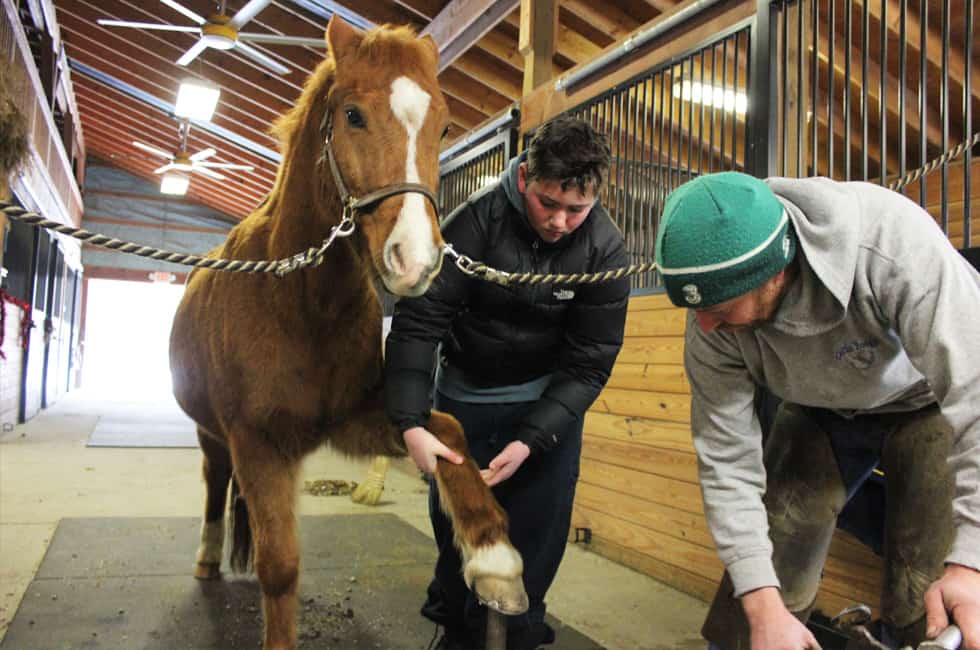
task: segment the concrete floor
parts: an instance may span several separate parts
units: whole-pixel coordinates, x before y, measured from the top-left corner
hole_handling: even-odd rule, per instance
[[[75,390],[28,422],[0,433],[0,641],[43,557],[56,526],[62,517],[200,516],[203,506],[203,484],[200,478],[200,452],[196,449],[90,448],[85,445],[99,418],[117,408],[132,409],[135,404],[114,402]],[[706,604],[577,546],[570,546],[549,598],[549,612],[611,650],[692,650],[705,647],[697,633],[706,611]],[[392,513],[431,537],[426,510],[426,489],[410,461],[399,461],[388,475],[383,503],[370,511]],[[325,449],[310,456],[304,466],[303,480],[328,479],[363,480],[367,464],[347,460]],[[366,508],[343,497],[318,497],[302,494],[299,499],[299,514],[365,513]],[[159,410],[166,397],[145,406],[148,413]],[[188,580],[192,563],[195,549],[188,549]]]

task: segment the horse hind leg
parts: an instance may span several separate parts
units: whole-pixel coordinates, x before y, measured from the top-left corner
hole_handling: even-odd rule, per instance
[[[224,511],[228,488],[232,473],[231,458],[227,447],[198,426],[198,436],[203,455],[203,473],[206,489],[205,512],[202,524],[200,544],[197,553],[194,576],[199,579],[211,580],[220,577],[220,565],[222,560],[225,526]]]
[[[456,419],[445,413],[433,411],[427,428],[449,447],[465,456],[464,463],[457,465],[440,458],[435,473],[442,507],[453,524],[456,545],[462,554],[464,579],[467,585],[485,605],[504,614],[515,615],[527,611],[529,604],[522,577],[523,565],[521,556],[509,541],[507,517],[480,475],[478,467],[469,455],[462,427]]]

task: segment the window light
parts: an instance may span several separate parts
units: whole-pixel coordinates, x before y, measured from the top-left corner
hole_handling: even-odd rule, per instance
[[[214,113],[221,90],[213,84],[204,80],[194,79],[187,79],[180,84],[175,110],[175,114],[179,117],[203,121],[209,121]]]
[[[728,111],[734,111],[740,114],[745,114],[747,107],[747,97],[745,93],[706,84],[684,80],[673,84],[673,96],[686,101],[703,104],[709,107],[718,108]]]
[[[160,190],[162,194],[181,195],[186,194],[189,184],[189,178],[186,174],[172,172],[168,172],[163,175]]]

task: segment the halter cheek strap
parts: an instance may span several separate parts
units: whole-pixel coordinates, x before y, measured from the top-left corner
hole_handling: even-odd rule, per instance
[[[333,179],[345,211],[359,212],[376,203],[389,197],[401,194],[412,193],[421,194],[427,198],[438,216],[440,212],[436,195],[427,187],[417,183],[402,183],[389,185],[371,191],[359,198],[352,196],[344,180],[338,165],[331,145],[332,131],[332,125],[330,121],[330,112],[325,112],[320,131],[326,130],[324,148]]]

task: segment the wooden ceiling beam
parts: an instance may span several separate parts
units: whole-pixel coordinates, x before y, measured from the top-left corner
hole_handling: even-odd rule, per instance
[[[556,52],[576,65],[592,59],[601,52],[602,48],[585,37],[564,25],[559,24]],[[519,32],[520,26],[520,19],[519,12],[514,12],[508,16],[505,22]]]
[[[502,110],[513,103],[512,99],[498,93],[454,68],[449,68],[441,74],[439,78],[444,94],[452,96],[468,105],[472,108],[481,112],[486,116],[492,115]]]
[[[495,67],[477,54],[472,52],[467,52],[457,59],[455,63],[456,69],[477,81],[486,85],[501,95],[512,98],[520,98],[522,93],[520,76],[505,71]]]
[[[440,71],[452,64],[509,14],[513,12],[520,4],[520,0],[450,0],[422,31],[421,35],[431,35],[438,45],[440,56],[439,67]]]
[[[607,3],[599,4],[585,0],[562,0],[561,6],[563,10],[568,12],[606,34],[614,41],[623,39],[637,29],[642,23],[621,10],[613,3]]]
[[[558,0],[521,0],[521,28],[519,36],[519,51],[524,58],[523,95],[530,94],[534,89],[553,79],[553,61],[555,50],[559,12],[558,8],[559,4]]]

